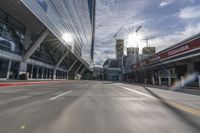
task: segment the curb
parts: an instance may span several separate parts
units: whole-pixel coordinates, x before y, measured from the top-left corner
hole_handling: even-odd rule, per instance
[[[39,84],[43,85],[42,84],[57,83],[69,83],[78,82],[76,81],[70,80],[72,81],[50,81],[36,82],[10,82],[0,83],[0,87],[16,86],[20,86],[35,85],[41,85]]]

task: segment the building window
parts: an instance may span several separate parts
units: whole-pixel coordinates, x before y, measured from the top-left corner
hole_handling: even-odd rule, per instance
[[[47,77],[47,70],[49,69],[45,68],[44,67],[43,78],[44,79],[48,78]]]
[[[41,79],[42,78],[42,74],[43,68],[41,67],[39,67],[38,72],[38,79]]]
[[[32,78],[35,79],[37,78],[38,68],[38,66],[36,65],[34,65],[33,68]]]
[[[20,23],[6,13],[4,11],[0,10],[0,49],[10,52],[20,55],[22,55],[24,49],[23,48],[24,38],[25,30],[25,26]]]
[[[9,65],[9,60],[0,58],[0,78],[7,78],[8,67]]]
[[[32,70],[32,65],[31,64],[27,64],[27,70],[28,78],[31,78]]]
[[[20,62],[12,61],[11,66],[9,78],[13,79],[17,79],[18,78],[19,70]]]

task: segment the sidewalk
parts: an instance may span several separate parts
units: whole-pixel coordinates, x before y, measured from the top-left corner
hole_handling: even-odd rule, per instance
[[[165,85],[160,85],[162,86],[157,85],[153,85],[147,84],[147,85],[139,83],[134,83],[126,82],[122,82],[124,83],[136,85],[142,86],[155,88],[160,89],[171,91],[174,91],[183,93],[187,93],[195,95],[200,95],[200,88],[196,87],[185,87],[180,89],[174,90],[170,87]]]

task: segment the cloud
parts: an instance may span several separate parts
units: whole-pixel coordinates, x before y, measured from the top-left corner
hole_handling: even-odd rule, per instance
[[[162,0],[159,5],[161,7],[167,6],[175,2],[175,0]]]
[[[95,49],[94,62],[98,65],[102,65],[106,59],[111,58],[115,58],[115,38],[113,38],[114,34],[122,27],[123,27],[118,36],[125,39],[127,35],[135,30],[133,27],[135,26],[142,25],[143,27],[139,34],[143,37],[155,36],[156,38],[149,40],[150,45],[156,47],[158,51],[162,50],[200,31],[200,24],[197,24],[200,20],[196,19],[192,21],[187,21],[184,19],[188,18],[200,16],[200,11],[196,5],[195,11],[188,8],[195,8],[191,6],[194,5],[194,0],[159,0],[153,3],[152,0],[97,0],[96,15],[96,22],[95,45]],[[146,46],[145,41],[141,41],[141,43],[145,43],[141,46]],[[160,7],[166,7],[164,8],[158,8],[158,4]],[[174,6],[167,6],[171,4]]]
[[[178,32],[174,32],[174,33],[170,35],[162,36],[158,37],[150,41],[151,44],[154,44],[151,46],[155,46],[158,52],[159,51],[160,51],[181,41],[198,33],[199,33],[200,29],[200,23],[198,23],[195,25],[189,24],[185,26],[183,30]]]
[[[179,13],[179,18],[184,19],[189,19],[200,18],[200,5],[198,6],[192,6],[182,9],[181,10]]]
[[[95,64],[103,64],[104,61],[108,58],[114,58],[115,56],[115,38],[113,38],[114,34],[118,31],[120,27],[134,25],[144,22],[145,21],[138,18],[140,17],[137,17],[144,8],[150,3],[149,0],[141,0],[143,1],[135,0],[124,0],[127,2],[125,2],[121,0],[97,0],[96,15],[96,19],[95,48],[95,56],[94,54],[95,60]],[[122,32],[123,30],[119,31]]]

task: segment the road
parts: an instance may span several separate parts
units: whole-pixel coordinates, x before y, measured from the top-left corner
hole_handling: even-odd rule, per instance
[[[200,133],[200,96],[169,91],[152,88],[146,88],[139,86],[121,83],[102,81],[79,81],[71,83],[53,83],[38,85],[4,87],[0,87],[0,132],[3,133]]]

